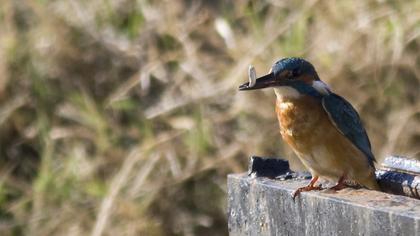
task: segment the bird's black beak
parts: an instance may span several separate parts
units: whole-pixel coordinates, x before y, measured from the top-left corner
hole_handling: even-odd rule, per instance
[[[278,79],[277,81],[273,73],[270,73],[261,77],[257,78],[255,84],[251,87],[249,82],[243,84],[239,86],[239,90],[241,91],[252,90],[261,89],[278,85],[278,81],[279,83]]]

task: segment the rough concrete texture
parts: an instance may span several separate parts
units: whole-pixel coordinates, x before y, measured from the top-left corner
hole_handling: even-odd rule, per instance
[[[245,174],[234,174],[228,176],[228,207],[229,229],[230,235],[376,235],[380,236],[389,235],[415,235],[420,236],[420,200],[363,189],[346,189],[336,192],[326,190],[320,191],[304,192],[293,201],[291,195],[296,188],[306,185],[309,180],[271,180],[267,178],[252,178]]]
[[[383,168],[396,171],[400,171],[409,173],[420,174],[420,160],[413,159],[400,156],[389,156],[387,157],[386,157],[382,164]]]

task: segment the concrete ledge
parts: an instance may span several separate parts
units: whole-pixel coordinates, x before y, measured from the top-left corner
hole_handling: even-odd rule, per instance
[[[310,180],[291,179],[282,181],[256,177],[250,177],[246,174],[234,174],[228,176],[228,207],[229,229],[230,235],[379,235],[413,235],[420,236],[420,200],[407,197],[362,189],[355,189],[347,188],[337,192],[323,191],[303,192],[294,202],[291,197],[292,192],[297,188],[306,185]]]

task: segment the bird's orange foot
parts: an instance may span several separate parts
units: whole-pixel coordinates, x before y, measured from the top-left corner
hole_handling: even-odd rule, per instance
[[[302,192],[316,190],[320,190],[323,188],[320,186],[315,186],[316,181],[318,180],[318,176],[313,176],[309,184],[306,186],[299,188],[293,192],[292,196],[293,200],[294,201],[296,197],[297,196]]]
[[[338,191],[348,187],[348,185],[343,182],[344,183],[338,183],[334,186],[327,189],[331,190]]]
[[[308,185],[308,186],[301,187],[297,189],[294,191],[292,197],[294,201],[295,199],[298,195],[300,195],[301,192],[305,192],[315,190],[322,190],[322,187],[320,186],[312,186]]]
[[[345,183],[345,178],[346,178],[344,174],[338,181],[338,182],[335,186],[328,188],[328,189],[332,190],[337,191],[341,190],[349,186]]]

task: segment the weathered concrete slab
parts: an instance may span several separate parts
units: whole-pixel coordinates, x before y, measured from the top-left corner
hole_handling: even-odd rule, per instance
[[[337,192],[327,191],[303,192],[294,202],[291,197],[292,192],[297,188],[306,185],[309,180],[296,179],[282,180],[274,180],[266,178],[260,178],[250,177],[246,174],[228,175],[228,207],[229,229],[230,235],[379,235],[415,235],[420,236],[420,200],[402,196],[394,195],[363,189],[354,189],[348,188]]]
[[[376,170],[376,178],[381,188],[384,192],[416,198],[420,200],[420,161],[406,158],[403,157],[389,156],[384,161],[381,169]],[[275,158],[252,156],[250,159],[248,171],[248,175],[258,177],[265,177],[283,180],[295,178],[300,179],[310,179],[311,177],[310,172],[295,172],[290,170],[288,161],[279,158]]]

